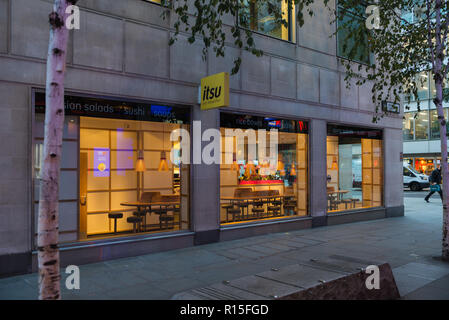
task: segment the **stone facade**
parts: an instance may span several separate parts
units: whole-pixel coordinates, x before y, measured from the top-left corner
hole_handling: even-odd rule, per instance
[[[241,56],[243,60],[240,72],[230,79],[231,94],[229,110],[258,115],[268,115],[310,121],[310,196],[312,223],[305,226],[326,224],[326,128],[328,123],[384,128],[384,154],[385,160],[384,201],[385,209],[403,211],[400,153],[402,149],[402,120],[400,115],[383,118],[378,124],[372,124],[372,118],[375,108],[371,101],[370,88],[352,86],[350,90],[346,89],[343,71],[336,58],[336,39],[330,36],[334,30],[330,24],[327,9],[317,6],[317,16],[296,31],[296,44],[262,35],[255,35],[257,45],[266,53],[259,58],[230,46],[226,48],[226,58],[216,58],[212,53],[203,61],[201,42],[190,45],[183,34],[173,46],[168,45],[173,21],[161,19],[161,6],[140,0],[79,0],[81,11],[81,29],[72,31],[68,51],[66,90],[77,93],[184,104],[192,106],[192,120],[202,120],[202,130],[219,126],[220,111],[201,112],[197,103],[198,84],[202,77],[219,72],[231,72],[233,58]],[[0,274],[31,271],[32,247],[32,125],[33,121],[32,92],[34,88],[45,88],[46,56],[49,36],[48,15],[51,10],[52,0],[0,0],[0,135],[2,142],[0,158]],[[219,166],[193,165],[191,179],[191,198],[192,236],[175,241],[177,247],[219,240]],[[170,244],[149,244],[147,252],[170,249]],[[75,252],[69,251],[66,262],[77,262]],[[110,257],[125,256],[128,249],[124,247]],[[98,254],[90,247],[91,260],[84,256],[83,261],[93,261]],[[145,252],[140,244],[138,253]]]

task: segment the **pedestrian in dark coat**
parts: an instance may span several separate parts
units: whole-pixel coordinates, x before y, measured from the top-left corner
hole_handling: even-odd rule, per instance
[[[440,187],[438,192],[442,201],[443,201],[443,197],[441,187],[442,178],[441,173],[441,166],[439,165],[437,169],[433,170],[430,177],[429,178],[429,182],[433,185],[439,185]],[[429,198],[435,193],[435,191],[431,191],[425,198],[424,200],[427,202],[429,202]]]

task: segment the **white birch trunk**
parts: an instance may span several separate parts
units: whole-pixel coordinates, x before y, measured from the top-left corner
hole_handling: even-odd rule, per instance
[[[46,83],[46,102],[44,148],[43,160],[41,172],[38,225],[38,256],[39,278],[39,300],[56,300],[61,298],[60,291],[60,271],[58,242],[59,224],[58,215],[59,179],[62,145],[62,140],[64,120],[64,82],[67,44],[70,31],[64,26],[67,17],[66,10],[67,6],[75,2],[68,0],[54,0],[53,12],[49,15],[50,31],[50,37],[48,53]]]
[[[435,37],[436,42],[433,69],[435,83],[436,95],[434,101],[437,111],[440,127],[441,155],[442,181],[443,203],[443,217],[442,250],[442,259],[448,261],[449,261],[449,244],[448,233],[449,229],[448,220],[449,196],[448,198],[449,186],[449,174],[448,161],[447,138],[447,129],[446,125],[447,119],[445,119],[443,109],[443,61],[445,52],[443,46],[444,38],[442,42],[441,34],[442,30],[441,18],[442,0],[436,0],[435,5],[436,26]]]

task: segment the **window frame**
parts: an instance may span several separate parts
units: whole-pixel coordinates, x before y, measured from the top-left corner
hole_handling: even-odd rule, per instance
[[[348,11],[340,7],[340,6],[337,0],[336,2],[336,7],[337,15],[336,22],[337,20],[336,41],[336,56],[340,59],[346,60],[352,62],[358,63],[362,65],[368,66],[373,64],[374,60],[374,59],[373,55],[371,51],[369,51],[368,62],[366,61],[362,61],[358,59],[351,59],[342,55],[339,54],[339,34],[338,30],[339,26],[339,22],[338,13],[340,9],[345,10],[345,17],[347,13],[348,14],[360,19],[363,24],[366,18],[365,14],[365,12],[363,17],[358,16],[355,12]],[[362,5],[366,6],[367,4],[362,1]]]
[[[254,34],[264,36],[269,38],[278,40],[292,44],[297,44],[297,33],[295,27],[296,29],[296,20],[294,17],[296,13],[296,5],[292,10],[288,12],[288,32],[287,30],[288,36],[288,40],[276,37],[267,33],[265,33],[261,31],[249,29],[240,25],[239,22],[239,17],[240,13],[238,12],[235,18],[236,24],[240,29],[252,32]],[[289,0],[291,1],[294,6],[294,4],[293,0]],[[294,10],[295,12],[291,11]],[[247,0],[250,1],[252,0]]]

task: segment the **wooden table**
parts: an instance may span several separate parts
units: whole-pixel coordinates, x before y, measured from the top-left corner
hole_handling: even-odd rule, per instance
[[[253,196],[233,197],[234,196],[222,197],[219,199],[222,201],[228,201],[232,203],[232,204],[236,202],[246,202],[248,206],[249,205],[253,202],[259,200],[270,200],[270,199],[274,200],[278,199],[282,201],[282,199],[286,197],[282,195],[270,195],[264,196],[260,195],[258,196]],[[249,217],[249,210],[247,206],[247,220]],[[242,216],[244,214],[243,210],[242,212]]]
[[[345,194],[349,193],[349,190],[338,190],[336,191],[327,191],[328,196],[329,195],[336,194],[339,201],[340,199],[341,201],[341,195],[344,194]]]
[[[173,207],[178,206],[180,205],[180,201],[154,201],[148,202],[136,201],[132,201],[130,202],[124,202],[119,204],[122,206],[137,207],[138,212],[141,212],[143,207],[143,209],[148,208],[152,209],[150,208],[153,206],[165,207],[165,208],[173,206]],[[145,215],[145,231],[146,229],[146,213]],[[151,210],[150,213],[151,215]]]

